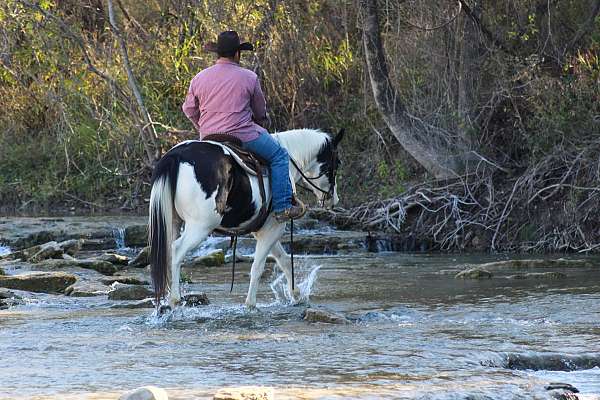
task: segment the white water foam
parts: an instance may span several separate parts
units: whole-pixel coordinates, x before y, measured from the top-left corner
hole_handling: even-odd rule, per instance
[[[0,245],[0,256],[11,253],[12,251],[9,246],[4,246]]]

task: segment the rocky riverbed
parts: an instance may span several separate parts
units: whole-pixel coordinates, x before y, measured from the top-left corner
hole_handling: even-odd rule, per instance
[[[165,389],[170,399],[239,398],[273,398],[558,398],[571,395],[570,384],[582,400],[600,394],[600,285],[599,259],[550,256],[538,259],[530,256],[375,253],[366,233],[337,231],[309,219],[300,223],[294,244],[298,254],[297,280],[304,302],[291,305],[282,276],[270,261],[259,290],[259,310],[249,312],[242,305],[247,288],[253,241],[248,238],[240,239],[235,291],[229,293],[229,238],[211,237],[185,260],[182,276],[186,306],[160,316],[154,314],[147,256],[144,217],[70,217],[62,218],[0,218],[0,358],[7,367],[0,369],[0,399],[66,399],[70,398],[117,399],[127,391],[150,384]]]

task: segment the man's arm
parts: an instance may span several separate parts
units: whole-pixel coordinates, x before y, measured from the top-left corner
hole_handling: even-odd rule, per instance
[[[259,80],[257,78],[253,93],[251,102],[251,106],[253,114],[253,119],[259,124],[264,126],[267,122],[266,107],[266,101],[263,93],[261,87]]]
[[[185,100],[182,106],[182,110],[187,117],[192,123],[197,131],[199,132],[198,119],[199,121],[200,113],[199,106],[199,102],[197,98],[194,94],[192,89],[193,79],[190,84],[188,92]]]

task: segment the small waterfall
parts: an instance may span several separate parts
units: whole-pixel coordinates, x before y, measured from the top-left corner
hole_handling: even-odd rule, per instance
[[[121,228],[117,228],[113,229],[113,236],[115,240],[116,246],[117,249],[121,249],[125,248],[125,228],[119,227]]]

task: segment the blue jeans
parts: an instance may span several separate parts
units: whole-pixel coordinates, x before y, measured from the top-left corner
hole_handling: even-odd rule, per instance
[[[292,190],[289,175],[289,156],[286,150],[270,135],[265,132],[261,132],[259,137],[249,142],[243,142],[244,149],[257,154],[266,160],[270,166],[271,182],[272,204],[272,210],[276,212],[284,210],[291,206]]]

